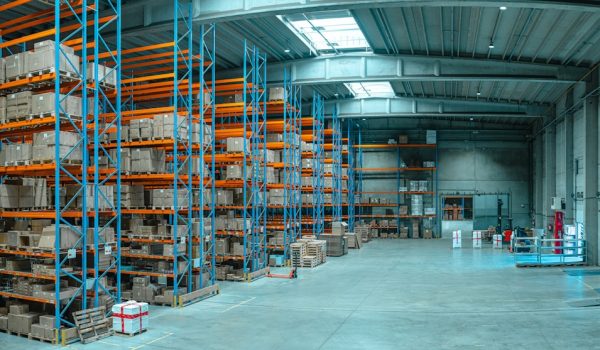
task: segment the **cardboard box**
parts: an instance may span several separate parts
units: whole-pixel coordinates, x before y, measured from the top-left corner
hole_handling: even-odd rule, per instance
[[[436,144],[437,142],[437,134],[436,130],[427,130],[426,133],[426,143],[429,144]]]
[[[282,87],[273,87],[269,89],[269,101],[279,101],[284,99],[284,88]]]
[[[433,231],[430,229],[424,229],[423,232],[423,237],[421,237],[425,239],[429,239],[433,238]]]
[[[226,139],[226,152],[229,153],[245,153],[243,152],[249,153],[249,141],[245,142],[246,147],[244,149],[244,138],[240,137],[232,137]]]
[[[458,231],[453,231],[453,248],[461,248],[462,246],[462,234],[460,230],[456,230]]]
[[[11,314],[18,315],[25,314],[29,312],[29,305],[27,304],[14,304],[9,306],[9,313]]]
[[[217,255],[225,255],[229,254],[230,251],[229,246],[229,238],[219,238],[215,240],[215,250]]]
[[[502,235],[498,234],[494,234],[492,237],[493,249],[502,249]]]
[[[475,230],[472,234],[472,242],[473,248],[481,248],[482,246],[482,232],[480,231]]]
[[[6,72],[5,76],[7,80],[11,80],[19,76],[21,76],[27,73],[28,65],[28,59],[31,52],[23,52],[14,55],[8,56],[4,59],[5,63],[5,72]]]

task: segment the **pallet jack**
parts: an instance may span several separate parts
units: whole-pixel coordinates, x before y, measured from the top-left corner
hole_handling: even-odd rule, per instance
[[[295,267],[291,268],[291,269],[289,274],[273,274],[269,272],[270,273],[266,274],[266,277],[274,278],[287,279],[293,279],[297,278],[297,268]]]

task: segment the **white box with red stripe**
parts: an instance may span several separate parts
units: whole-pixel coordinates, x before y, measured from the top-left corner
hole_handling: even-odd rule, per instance
[[[140,333],[148,328],[149,312],[148,304],[144,302],[129,301],[125,303],[117,304],[112,307],[113,316],[113,331],[126,334],[133,334]]]

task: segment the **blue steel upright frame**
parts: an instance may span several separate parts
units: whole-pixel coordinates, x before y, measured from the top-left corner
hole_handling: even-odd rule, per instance
[[[300,237],[301,203],[301,194],[300,190],[301,182],[301,142],[300,137],[301,133],[300,104],[300,87],[292,83],[287,68],[284,71],[284,96],[283,101],[284,105],[283,122],[283,159],[284,167],[283,171],[284,179],[283,183],[284,195],[283,215],[284,235],[284,256],[287,260],[289,256],[289,245],[294,242]]]
[[[362,132],[359,124],[357,127],[358,146],[356,154],[356,167],[354,168],[362,169],[363,165],[363,150],[361,146],[362,144]],[[363,195],[363,170],[355,172],[358,176],[356,188],[356,192],[358,195],[358,203],[361,204],[363,203],[362,199]],[[359,218],[363,218],[363,206],[359,204],[358,209]]]
[[[302,146],[302,89],[300,85],[292,85],[293,97],[293,105],[295,106],[294,113],[294,125],[297,135],[296,140],[297,144],[294,155],[294,163],[296,167],[293,173],[293,179],[292,183],[294,190],[294,196],[293,196],[295,236],[293,242],[302,237]]]
[[[266,192],[267,188],[265,179],[267,154],[266,141],[266,77],[266,56],[260,53],[258,48],[254,45],[250,45],[244,40],[243,87],[243,111],[242,115],[243,135],[247,135],[250,129],[250,139],[243,137],[243,161],[242,165],[243,181],[243,207],[242,211],[243,225],[243,273],[247,280],[251,279],[249,274],[265,267],[266,263],[266,248],[267,199]],[[246,182],[250,178],[250,184]],[[248,178],[249,169],[251,173]],[[248,163],[251,165],[248,170]],[[250,218],[250,225],[247,224]]]
[[[61,147],[55,147],[54,189],[60,189],[63,185],[61,178],[67,178],[72,181],[77,188],[76,194],[61,205],[60,190],[54,190],[55,226],[54,266],[55,270],[55,319],[56,339],[61,325],[75,326],[66,319],[66,313],[70,306],[77,298],[81,298],[81,309],[87,309],[87,258],[81,259],[82,276],[78,276],[68,271],[63,268],[75,254],[69,253],[65,254],[61,252],[61,225],[66,225],[79,235],[77,242],[68,250],[73,252],[79,249],[84,252],[87,246],[88,212],[87,206],[88,190],[88,176],[77,177],[68,167],[70,163],[69,159],[73,152],[80,151],[82,155],[81,174],[86,175],[87,171],[89,155],[88,146],[88,103],[82,103],[80,116],[71,115],[63,108],[66,104],[66,99],[81,90],[82,101],[87,101],[88,87],[86,69],[88,60],[84,58],[85,66],[70,60],[61,46],[68,40],[81,39],[81,48],[87,48],[88,40],[88,0],[81,0],[81,13],[66,0],[54,0],[54,69],[56,76],[54,83],[54,111],[55,119],[54,130],[55,144],[60,145],[61,127],[65,120],[71,125],[80,139],[76,144],[67,151],[65,155],[61,158]],[[81,224],[79,228],[68,218],[63,215],[78,198],[83,198],[81,209]],[[61,64],[61,56],[76,73],[74,78],[78,83],[68,88],[63,83]],[[72,285],[76,285],[78,291],[65,303],[61,302],[61,282],[65,278]],[[75,28],[63,32],[61,18],[66,16],[73,19]],[[65,87],[69,91],[62,91]]]
[[[313,92],[312,114],[313,120],[313,169],[312,176],[313,198],[313,207],[312,211],[313,217],[313,236],[318,237],[324,233],[324,219],[325,215],[324,204],[324,99],[317,92]]]
[[[266,231],[267,221],[267,185],[266,181],[267,165],[267,148],[266,144],[267,132],[267,61],[266,54],[261,53],[258,47],[254,46],[253,55],[254,67],[252,81],[252,97],[251,152],[253,161],[252,174],[252,239],[251,243],[253,272],[266,267],[267,261]],[[247,276],[249,281],[251,276]]]
[[[111,20],[101,24],[99,11],[94,11],[94,20],[93,87],[93,109],[94,125],[93,154],[94,170],[93,188],[94,214],[93,223],[94,255],[94,307],[99,307],[99,296],[102,292],[108,294],[116,303],[120,302],[121,296],[121,162],[121,17],[121,0],[94,0],[94,9],[103,8],[113,16]],[[111,129],[116,129],[116,158],[111,157],[108,151],[103,144],[103,139],[108,139],[108,135]],[[107,286],[102,284],[103,279],[112,269],[116,270],[116,290],[111,291]],[[103,238],[105,232],[114,227],[117,251],[113,251]],[[112,202],[100,188],[114,181],[116,188],[116,197]],[[100,157],[105,157],[108,162],[108,168],[113,171],[101,178],[98,170]],[[114,43],[104,40],[104,34],[111,25],[116,25],[116,39]],[[104,271],[100,270],[100,254],[113,256],[114,260]],[[105,222],[100,221],[100,204],[115,214]],[[106,70],[100,76],[100,59],[105,56]],[[101,117],[101,113],[107,113],[115,116],[105,122]],[[114,75],[115,79],[113,86],[107,78]],[[108,96],[114,92],[114,103]]]
[[[179,296],[181,294],[180,287],[186,277],[186,290],[189,294],[193,289],[193,263],[191,257],[193,245],[193,165],[192,144],[194,140],[191,136],[193,116],[193,36],[192,7],[191,3],[183,4],[178,0],[173,0],[174,19],[173,24],[173,117],[174,123],[173,138],[174,142],[172,171],[174,175],[173,182],[173,208],[174,212],[172,221],[173,235],[173,253],[174,257],[173,270],[173,290],[174,298],[173,305],[177,305]],[[185,203],[179,203],[179,190],[184,190]],[[179,238],[179,225],[185,226],[185,234]],[[180,134],[180,130],[188,128],[187,138]],[[179,247],[180,243],[186,246],[185,252],[179,253]],[[178,266],[180,261],[185,263],[184,271],[180,271]],[[183,62],[183,68],[178,66]]]
[[[348,163],[347,173],[348,181],[347,179],[348,195],[348,204],[347,208],[348,220],[348,228],[349,232],[354,232],[355,220],[355,189],[354,166],[355,162],[354,155],[353,141],[352,126],[352,122],[348,120],[347,125],[347,136],[348,140],[347,144],[348,148],[348,157],[347,155]]]
[[[200,53],[199,80],[200,84],[199,97],[199,120],[200,130],[199,165],[199,171],[201,182],[200,190],[198,196],[200,201],[199,205],[200,235],[199,243],[200,261],[196,264],[200,269],[200,289],[206,287],[203,283],[204,272],[209,274],[208,285],[214,285],[216,280],[215,241],[215,203],[216,199],[215,174],[215,119],[216,115],[215,100],[216,42],[215,34],[216,30],[215,24],[202,24],[200,28]],[[210,139],[205,143],[205,134],[206,128],[210,128]],[[210,154],[210,161],[207,167],[205,158],[206,154]],[[206,116],[210,116],[210,125],[206,121]],[[210,228],[207,233],[206,227],[207,223]]]
[[[340,122],[338,115],[337,107],[334,106],[332,116],[333,138],[332,157],[332,177],[333,181],[332,192],[332,222],[342,221],[342,195],[343,191],[342,186],[342,134]]]

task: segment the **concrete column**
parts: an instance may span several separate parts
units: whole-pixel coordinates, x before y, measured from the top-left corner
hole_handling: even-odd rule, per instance
[[[533,179],[534,183],[534,211],[535,227],[539,228],[543,227],[543,161],[543,135],[539,135],[539,136],[535,138],[533,147],[534,169]]]
[[[574,147],[573,138],[574,116],[572,112],[566,114],[564,121],[564,142],[565,158],[566,172],[565,179],[566,195],[565,202],[566,200],[565,213],[565,224],[571,225],[574,224],[575,208],[575,187],[574,178],[575,174],[574,163]],[[568,110],[573,106],[573,91],[568,91],[566,98],[565,108]]]
[[[554,123],[545,128],[543,140],[543,171],[544,175],[543,188],[543,201],[542,205],[543,211],[543,227],[546,227],[553,222],[554,215],[554,211],[551,209],[552,199],[556,194],[556,127]]]
[[[589,265],[598,265],[599,248],[598,241],[598,145],[598,113],[598,94],[593,94],[584,101],[583,111],[585,132],[584,161],[584,176],[585,180],[584,203],[584,227],[588,245],[587,253]],[[596,71],[591,76],[586,85],[586,95],[598,88],[600,72]]]

